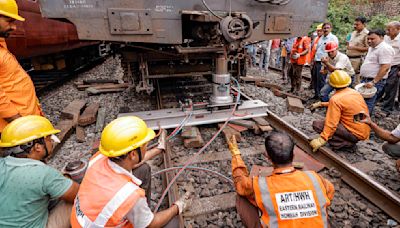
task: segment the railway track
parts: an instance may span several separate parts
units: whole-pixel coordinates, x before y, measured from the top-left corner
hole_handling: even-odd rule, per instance
[[[328,168],[334,168],[341,173],[341,179],[352,188],[369,201],[395,220],[400,222],[400,199],[399,195],[386,188],[386,187],[358,169],[352,166],[349,162],[342,158],[333,151],[326,147],[322,147],[317,153],[313,153],[309,145],[310,137],[292,126],[270,111],[267,111],[266,119],[274,129],[286,132],[293,138],[297,146],[322,163]],[[197,210],[190,210],[183,215],[180,219],[180,227],[186,227],[196,221],[196,218],[209,214],[217,213],[221,211],[233,210],[235,206],[235,195],[233,186],[231,186],[228,192],[211,196],[196,198],[192,205]],[[230,154],[226,147],[222,150],[212,151],[212,153],[207,153],[199,155],[193,162],[197,165],[215,166],[215,171],[223,172],[226,176],[231,177],[230,168]],[[170,145],[164,159],[165,168],[181,165],[190,158],[191,154],[182,157],[173,153]],[[242,150],[242,154],[250,159],[245,163],[249,164],[250,160],[256,160],[262,156],[263,150],[263,146],[253,146]],[[184,180],[174,184],[168,195],[170,204],[175,199],[179,198],[178,185],[184,186]],[[166,187],[176,172],[176,171],[167,174],[164,178]],[[241,92],[242,97],[248,100],[252,100],[252,98]],[[221,168],[226,170],[218,170],[221,163],[229,163],[227,169],[226,164]],[[164,101],[160,93],[158,105]],[[229,185],[228,182],[223,184]],[[261,138],[261,136],[254,136]]]

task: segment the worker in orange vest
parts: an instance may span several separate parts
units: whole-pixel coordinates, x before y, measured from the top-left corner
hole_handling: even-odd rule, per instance
[[[302,71],[303,67],[306,63],[307,55],[309,52],[310,48],[310,44],[309,40],[307,36],[303,36],[305,37],[297,37],[297,38],[294,43],[291,52],[290,59],[291,65],[289,71],[288,70],[288,75],[291,81],[291,92],[297,92],[301,91]]]
[[[146,123],[138,117],[130,116],[126,117],[121,117],[113,121],[106,126],[102,133],[100,142],[99,151],[90,159],[86,173],[82,181],[79,191],[75,200],[71,215],[71,224],[73,228],[78,227],[161,227],[167,224],[173,227],[178,227],[177,223],[179,222],[177,215],[183,212],[187,204],[187,198],[182,198],[177,201],[169,208],[163,211],[153,214],[150,209],[145,196],[145,190],[140,187],[142,180],[133,175],[132,171],[144,159],[149,156],[146,154],[148,142],[154,138],[155,134],[153,130],[147,127]],[[162,139],[155,150],[160,151],[165,149],[165,140]],[[151,178],[151,173],[147,173],[149,174],[147,178]]]
[[[324,145],[328,142],[334,150],[338,150],[346,148],[352,150],[354,149],[358,141],[368,139],[370,134],[370,128],[367,124],[357,121],[359,113],[368,113],[368,108],[364,99],[360,93],[349,87],[352,81],[350,76],[344,70],[336,70],[330,75],[328,83],[335,89],[335,93],[329,100],[329,102],[317,102],[311,105],[311,109],[315,109],[321,107],[328,107],[325,120],[315,120],[312,125],[314,130],[320,134],[318,138],[312,140],[310,144],[314,152]]]
[[[232,174],[234,181],[237,194],[236,204],[237,210],[243,222],[246,227],[261,227],[258,210],[262,212],[261,221],[270,228],[281,227],[328,227],[328,222],[327,207],[329,206],[334,195],[334,186],[327,180],[323,178],[313,171],[298,171],[292,166],[294,146],[293,140],[285,133],[278,132],[274,131],[265,138],[265,146],[268,159],[272,162],[274,169],[271,175],[249,177],[249,173],[241,157],[235,137],[230,138],[228,145],[232,156]]]
[[[322,31],[323,22],[316,27],[316,33],[317,35],[312,42],[311,49],[310,57],[311,61],[311,76],[310,89],[312,88],[316,88],[316,79],[317,75],[315,73],[315,69],[313,69],[315,66],[314,61],[317,48],[317,45],[320,38],[323,34],[323,29]]]
[[[7,48],[4,38],[8,37],[10,33],[16,30],[15,20],[24,21],[25,19],[18,15],[18,8],[15,0],[2,0],[0,3],[0,133],[7,124],[13,120],[22,116],[31,115],[43,115],[37,98],[32,80],[18,62],[15,57]]]

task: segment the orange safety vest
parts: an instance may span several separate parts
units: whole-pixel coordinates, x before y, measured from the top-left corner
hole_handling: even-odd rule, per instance
[[[327,214],[326,207],[331,204],[326,192],[326,190],[319,176],[313,171],[294,171],[287,174],[272,175],[265,177],[254,177],[253,180],[256,202],[262,213],[262,220],[269,228],[304,227],[328,227],[327,220]]]
[[[107,157],[98,152],[89,161],[88,169],[82,182],[74,203],[71,215],[71,222],[72,228],[79,227],[134,227],[126,218],[127,213],[133,208],[136,203],[141,197],[145,197],[145,193],[129,176],[115,172],[110,166],[108,157]]]
[[[314,60],[317,49],[318,42],[320,38],[320,37],[317,36],[314,40],[313,45],[311,49],[311,60]]]
[[[294,43],[291,52],[291,56],[292,58],[292,54],[297,53],[301,53],[306,49],[305,45],[307,37],[302,37],[300,40],[297,38]],[[296,59],[291,58],[291,63],[295,63],[299,65],[303,65],[305,64],[307,59],[307,55],[303,55]]]
[[[310,65],[311,63],[311,49],[309,46],[308,50],[309,50],[307,54],[306,55],[306,63],[304,64]],[[311,43],[311,38],[309,37],[305,37],[305,38],[310,45]]]

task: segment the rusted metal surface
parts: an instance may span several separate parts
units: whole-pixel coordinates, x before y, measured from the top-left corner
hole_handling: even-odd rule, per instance
[[[77,26],[78,34],[81,39],[129,42],[137,42],[171,44],[181,44],[190,32],[204,29],[201,24],[208,23],[216,23],[220,22],[208,11],[206,6],[197,0],[173,1],[151,1],[141,0],[133,1],[111,0],[107,1],[89,0],[74,1],[56,0],[40,0],[42,12],[45,16],[51,18],[63,18],[69,20]],[[233,29],[238,29],[236,18],[247,15],[258,28],[254,30],[249,26],[242,28],[253,30],[249,41],[299,36],[307,35],[310,26],[316,21],[321,21],[325,19],[328,0],[314,0],[292,1],[285,5],[275,5],[252,0],[247,1],[207,1],[208,7],[220,17],[225,19],[231,12],[233,19],[230,23]],[[227,29],[236,36],[244,31],[234,31]],[[187,23],[189,20],[194,23]]]
[[[50,54],[73,49],[98,43],[99,42],[88,41],[84,42],[79,40],[75,26],[73,24],[66,21],[61,21],[43,18],[40,11],[39,4],[37,1],[16,0],[18,5],[20,14],[27,20],[24,22],[17,22],[17,31],[13,32],[10,37],[6,39],[6,42],[10,51],[19,58],[26,58]]]
[[[327,147],[320,148],[318,152],[314,153],[309,145],[310,138],[302,132],[290,125],[273,113],[269,111],[267,111],[268,116],[266,118],[269,123],[275,128],[286,132],[291,135],[297,146],[298,146],[310,155],[327,166],[328,167],[333,167],[341,173],[341,179],[357,191],[363,196],[397,221],[400,222],[400,199],[399,195],[391,191],[381,184],[363,172],[353,166]]]
[[[179,195],[178,188],[176,183],[174,183],[171,187],[168,192],[168,202],[169,206],[173,206],[172,205],[175,201],[179,199]],[[166,146],[167,146],[165,152],[163,153],[164,169],[172,167],[171,154],[171,146],[167,141]],[[171,171],[173,172],[168,172],[163,174],[163,183],[164,189],[168,186],[170,182],[176,174],[176,171]],[[181,213],[179,216],[179,228],[184,228],[184,226],[183,217]]]

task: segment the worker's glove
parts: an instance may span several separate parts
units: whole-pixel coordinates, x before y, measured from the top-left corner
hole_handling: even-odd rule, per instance
[[[186,192],[184,196],[183,196],[178,200],[175,202],[173,203],[178,207],[179,211],[179,214],[183,213],[187,207],[191,205],[192,199],[190,197],[190,192],[188,192],[190,191]]]
[[[310,110],[312,111],[316,110],[316,109],[321,107],[322,106],[322,102],[321,101],[317,101],[319,102],[314,103],[310,106]]]
[[[312,146],[313,152],[315,152],[321,147],[325,145],[327,141],[325,140],[324,140],[321,136],[317,138],[312,140],[310,143],[311,148]]]
[[[161,150],[165,150],[166,148],[166,142],[167,134],[166,130],[162,129],[161,130],[160,129],[161,133],[158,139],[158,144],[156,148]]]
[[[236,138],[234,135],[230,137],[228,143],[229,149],[231,153],[232,156],[240,155],[241,154],[238,148],[237,141],[236,142]]]

